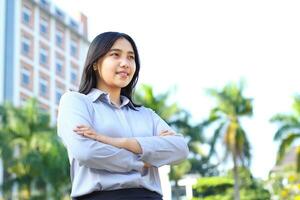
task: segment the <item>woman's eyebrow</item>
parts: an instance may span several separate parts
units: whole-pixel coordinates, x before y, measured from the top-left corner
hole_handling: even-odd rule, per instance
[[[121,52],[123,51],[120,49],[110,49],[109,53],[110,52],[114,51]],[[130,54],[134,54],[134,52],[133,51],[129,51],[126,53]]]

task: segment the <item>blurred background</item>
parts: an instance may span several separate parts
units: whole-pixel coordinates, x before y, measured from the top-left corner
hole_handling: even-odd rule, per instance
[[[69,175],[69,165],[65,150],[57,136],[55,127],[58,103],[62,94],[69,89],[77,90],[88,46],[95,36],[106,31],[116,31],[128,33],[136,42],[141,57],[141,71],[135,99],[146,106],[152,108],[176,130],[184,135],[190,147],[189,159],[176,166],[167,166],[160,169],[161,177],[165,199],[300,199],[300,151],[298,147],[300,139],[300,81],[299,77],[300,51],[300,3],[296,1],[271,1],[267,0],[239,1],[154,0],[150,1],[130,0],[98,0],[0,0],[0,104],[0,145],[1,167],[0,171],[1,195],[4,199],[69,199],[70,184]]]

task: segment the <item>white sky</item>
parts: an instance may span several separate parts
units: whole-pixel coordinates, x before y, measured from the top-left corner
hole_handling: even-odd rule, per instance
[[[272,140],[276,126],[269,124],[270,117],[279,112],[290,112],[293,94],[300,93],[300,81],[298,69],[300,64],[300,1],[259,0],[245,1],[239,0],[231,1],[170,0],[153,0],[149,1],[141,0],[54,0],[55,4],[64,9],[70,14],[80,10],[87,15],[89,24],[89,39],[91,40],[98,34],[105,31],[118,31],[127,33],[133,37],[137,44],[140,54],[142,66],[139,83],[147,83],[153,86],[156,92],[164,91],[176,85],[177,91],[172,100],[191,112],[194,120],[198,121],[206,117],[213,104],[212,100],[205,93],[205,88],[222,87],[229,81],[238,81],[242,76],[247,82],[246,95],[254,98],[254,116],[245,122],[245,127],[252,146],[252,171],[256,177],[265,177],[274,164],[277,150],[277,146]]]

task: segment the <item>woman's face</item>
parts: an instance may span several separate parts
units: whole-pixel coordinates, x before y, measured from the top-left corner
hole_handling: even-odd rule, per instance
[[[126,87],[131,81],[136,69],[135,57],[133,49],[129,41],[123,38],[119,38],[114,44],[106,55],[99,59],[97,63],[97,69],[96,71],[98,79],[97,87],[100,89],[108,92],[109,91],[117,89],[121,90],[121,88]]]

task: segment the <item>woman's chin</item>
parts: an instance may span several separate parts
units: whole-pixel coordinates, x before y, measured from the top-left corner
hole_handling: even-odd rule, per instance
[[[118,84],[118,87],[121,88],[126,88],[124,87],[128,86],[129,83],[121,83],[123,84]]]

